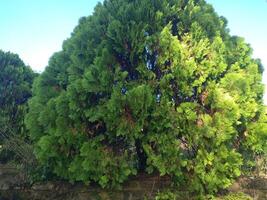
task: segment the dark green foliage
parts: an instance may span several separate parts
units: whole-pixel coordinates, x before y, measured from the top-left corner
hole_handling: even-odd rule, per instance
[[[241,174],[240,168],[249,161],[243,162],[245,153],[254,156],[263,153],[266,142],[266,112],[262,102],[263,86],[261,82],[262,66],[258,60],[252,59],[250,47],[240,38],[230,36],[226,27],[226,20],[216,14],[211,6],[200,0],[107,0],[102,4],[98,4],[92,16],[82,18],[69,39],[64,42],[62,51],[54,55],[45,71],[35,82],[27,122],[31,138],[35,144],[35,153],[41,164],[52,173],[62,178],[72,181],[97,182],[103,186],[115,186],[140,171],[155,172],[169,176],[178,184],[187,184],[191,190],[201,193],[211,193],[228,186]]]
[[[29,67],[25,65],[18,55],[7,52],[6,53],[0,50],[0,128],[0,146],[3,142],[7,142],[7,146],[14,149],[9,149],[8,155],[12,155],[12,151],[19,148],[15,143],[18,138],[15,139],[14,137],[21,137],[25,129],[24,121],[24,117],[27,109],[26,104],[27,100],[31,97],[31,87],[34,77],[36,76],[33,72]]]

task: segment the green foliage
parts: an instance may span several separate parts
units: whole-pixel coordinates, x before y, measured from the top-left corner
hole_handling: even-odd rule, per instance
[[[252,200],[252,198],[247,195],[243,193],[232,193],[228,195],[221,198],[218,198],[218,200],[221,200],[219,199],[224,200]]]
[[[21,150],[22,146],[22,142],[18,142],[25,136],[25,130],[24,119],[27,108],[26,104],[27,100],[31,97],[31,87],[34,77],[36,76],[33,72],[29,67],[25,65],[18,55],[7,52],[0,51],[0,128],[0,146],[5,142],[2,149],[0,153],[2,157],[6,153],[5,159],[1,157],[1,161],[11,158],[7,158],[14,154],[22,154]]]
[[[241,168],[266,150],[266,112],[263,104],[262,65],[251,57],[251,49],[241,38],[230,36],[226,26],[226,20],[215,13],[212,7],[203,0],[107,0],[102,4],[98,4],[93,15],[81,18],[71,37],[63,43],[63,50],[52,57],[46,70],[34,83],[33,91],[34,97],[29,101],[30,109],[26,121],[30,136],[35,145],[35,153],[42,166],[56,176],[72,181],[97,182],[103,187],[118,185],[140,171],[170,176],[176,184],[185,184],[191,190],[200,194],[217,192],[219,189],[228,187],[241,173]]]
[[[177,200],[178,198],[178,196],[174,193],[170,191],[166,191],[164,192],[158,192],[155,197],[155,200]]]
[[[179,200],[190,199],[195,200],[199,199],[204,200],[251,200],[253,199],[249,196],[241,192],[239,193],[231,193],[224,196],[216,197],[212,195],[208,195],[202,196],[204,195],[196,196],[188,196],[188,194],[184,194],[181,192],[163,191],[159,192],[158,192],[155,197],[155,200]]]
[[[0,112],[1,112],[0,116],[0,120],[1,132],[6,132],[10,129],[20,129],[22,128],[21,124],[23,120],[22,121],[23,106],[27,100],[31,95],[31,85],[33,81],[34,74],[29,67],[25,66],[18,56],[18,55],[10,53],[6,53],[0,50],[0,103],[1,107]],[[21,132],[21,130],[16,130],[17,132]]]

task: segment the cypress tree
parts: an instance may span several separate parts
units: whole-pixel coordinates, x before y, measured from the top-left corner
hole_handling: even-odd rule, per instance
[[[96,182],[103,187],[118,185],[139,172],[157,173],[170,176],[175,183],[188,185],[192,191],[211,193],[230,185],[235,178],[241,175],[241,167],[247,164],[256,155],[263,153],[266,146],[266,111],[263,104],[262,64],[251,57],[252,51],[242,38],[230,35],[225,18],[218,16],[211,6],[203,0],[105,0],[102,4],[98,4],[91,16],[81,18],[70,38],[64,41],[62,51],[54,54],[44,72],[35,80],[33,92],[34,96],[30,101],[30,110],[27,116],[27,124],[31,138],[35,144],[35,153],[41,165],[55,175],[71,181]]]
[[[31,69],[31,68],[25,65],[18,55],[8,52],[4,52],[0,49],[0,139],[1,151],[1,161],[5,160],[14,153],[16,154],[21,152],[16,151],[20,148],[15,145],[17,144],[4,145],[4,143],[10,142],[11,139],[17,138],[21,138],[25,136],[25,126],[24,121],[25,115],[27,108],[27,101],[31,96],[31,87],[33,80],[36,75]]]

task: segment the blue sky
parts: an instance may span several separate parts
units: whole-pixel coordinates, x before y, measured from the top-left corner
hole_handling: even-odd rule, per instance
[[[228,26],[232,35],[237,35],[245,38],[245,41],[250,44],[253,49],[253,57],[260,58],[266,70],[265,71],[263,77],[263,82],[265,83],[266,87],[264,100],[267,106],[267,0],[205,0],[209,3],[213,5],[217,13],[227,18],[228,22]]]
[[[78,23],[79,17],[90,15],[98,1],[96,0],[0,0],[0,49],[7,51],[11,51],[15,53],[18,53],[25,63],[30,65],[35,71],[41,72],[47,64],[50,56],[55,52],[60,50],[63,40],[67,39],[74,28]]]
[[[90,15],[99,0],[0,0],[0,49],[13,52],[18,53],[25,63],[29,65],[36,71],[41,72],[47,64],[50,56],[55,52],[60,50],[63,40],[69,37],[73,29],[77,25],[79,17]],[[225,16],[228,20],[228,26],[231,30],[231,34],[244,37],[254,50],[254,57],[260,58],[267,69],[267,0],[206,0],[211,3],[219,14]],[[264,81],[267,85],[267,71],[264,74]],[[264,102],[267,104],[267,95]]]

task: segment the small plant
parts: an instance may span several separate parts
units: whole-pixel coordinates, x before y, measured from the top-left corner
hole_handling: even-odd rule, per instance
[[[170,191],[166,191],[162,192],[158,192],[155,197],[155,200],[177,200],[177,195],[174,193]]]
[[[251,197],[243,193],[232,193],[226,196],[221,198],[217,198],[217,200],[253,200]]]

